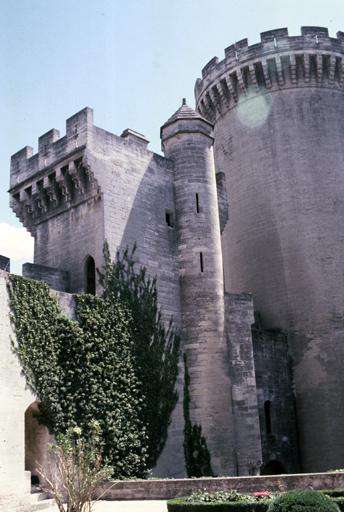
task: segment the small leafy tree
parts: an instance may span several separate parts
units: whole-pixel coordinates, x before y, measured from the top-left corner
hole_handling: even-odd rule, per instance
[[[139,416],[145,426],[148,439],[148,467],[153,467],[165,443],[171,414],[176,404],[178,397],[175,387],[178,370],[178,361],[180,340],[172,324],[172,319],[166,329],[158,306],[156,280],[149,277],[144,267],[137,268],[134,257],[136,245],[130,253],[128,247],[122,254],[118,252],[114,261],[111,260],[108,244],[104,243],[104,256],[105,262],[104,273],[99,273],[101,283],[104,287],[103,300],[118,301],[126,304],[132,316],[131,331],[133,342],[133,352],[136,363],[136,372],[144,402]]]
[[[89,512],[93,511],[92,502],[102,482],[111,476],[113,468],[103,464],[101,453],[101,431],[98,422],[92,421],[89,428],[87,442],[83,436],[81,428],[77,427],[69,428],[65,434],[59,434],[56,444],[50,446],[55,464],[49,473],[41,466],[37,469],[43,481],[42,488],[53,497],[60,512]]]

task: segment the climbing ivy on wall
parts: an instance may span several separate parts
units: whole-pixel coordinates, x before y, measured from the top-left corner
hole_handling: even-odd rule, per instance
[[[187,356],[184,352],[184,399],[183,403],[185,424],[184,429],[184,452],[186,468],[188,477],[215,476],[211,466],[211,456],[205,438],[202,434],[202,429],[201,425],[193,424],[190,417],[190,396],[189,389],[190,379],[187,362]]]
[[[108,258],[103,277],[105,287],[103,297],[88,295],[75,295],[75,321],[69,319],[61,313],[56,296],[51,293],[47,285],[17,276],[10,276],[10,299],[16,338],[14,348],[17,353],[28,383],[40,401],[40,420],[55,434],[66,432],[70,426],[79,425],[86,437],[92,419],[97,419],[102,430],[103,455],[114,468],[114,477],[145,476],[148,467],[152,467],[164,444],[170,415],[177,399],[174,387],[177,373],[178,339],[172,327],[166,330],[162,325],[156,301],[156,282],[147,278],[143,268],[136,274],[127,251],[113,263]],[[131,296],[125,297],[124,291],[135,283]],[[143,302],[142,308],[134,299],[137,290]],[[119,274],[124,283],[118,282]]]
[[[141,267],[137,273],[134,258],[136,247],[131,251],[125,250],[123,254],[117,253],[115,262],[111,260],[108,246],[105,242],[104,249],[104,258],[105,262],[104,273],[100,273],[100,279],[104,289],[104,299],[112,301],[119,300],[127,305],[131,313],[133,320],[130,325],[138,378],[141,392],[146,399],[141,411],[141,419],[147,429],[148,439],[148,466],[153,467],[165,443],[171,414],[176,404],[178,396],[175,390],[175,386],[178,370],[178,360],[180,340],[171,322],[167,328],[163,324],[157,301],[156,279],[152,279],[146,274],[146,269]]]

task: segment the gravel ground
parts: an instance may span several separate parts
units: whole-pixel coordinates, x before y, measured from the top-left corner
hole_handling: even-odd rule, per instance
[[[153,501],[148,500],[146,501],[101,501],[97,502],[94,506],[94,511],[97,512],[167,512],[166,501],[155,500]]]

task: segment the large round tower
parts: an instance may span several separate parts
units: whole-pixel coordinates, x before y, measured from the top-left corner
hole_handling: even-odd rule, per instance
[[[287,28],[261,33],[261,43],[249,46],[246,39],[226,48],[224,60],[212,59],[205,67],[195,89],[198,112],[214,124],[216,172],[225,173],[229,212],[229,218],[222,236],[226,291],[233,292],[252,291],[256,309],[260,311],[266,327],[279,327],[289,332],[294,374],[302,467],[304,471],[315,471],[344,466],[344,374],[343,370],[344,328],[344,32],[337,33],[337,38],[329,38],[327,28],[303,27],[301,36],[289,37]]]
[[[236,464],[234,454],[234,423],[232,415],[231,388],[226,341],[224,333],[224,289],[220,231],[213,151],[213,126],[187,105],[184,99],[182,107],[164,124],[161,130],[162,147],[166,156],[173,161],[176,214],[177,250],[180,278],[181,312],[182,310],[181,327],[183,350],[187,357],[187,369],[190,379],[189,386],[190,402],[189,406],[191,423],[201,426],[211,457],[212,470],[219,475],[236,474]]]

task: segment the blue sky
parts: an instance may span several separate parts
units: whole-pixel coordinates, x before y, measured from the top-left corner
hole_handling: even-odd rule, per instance
[[[274,0],[66,0],[0,0],[0,252],[17,260],[13,268],[17,271],[22,260],[31,261],[32,245],[23,231],[13,230],[21,226],[8,206],[9,156],[27,144],[37,150],[37,137],[54,127],[64,133],[65,119],[87,105],[94,109],[95,124],[120,135],[127,126],[144,134],[151,141],[150,149],[160,152],[159,127],[180,105],[182,97],[187,97],[189,105],[194,106],[193,86],[203,67],[215,54],[222,59],[224,47],[247,36],[251,44],[257,42],[261,31],[287,26],[291,35],[299,34],[301,25],[327,26],[332,36],[339,30],[344,30],[344,0],[294,0],[282,1]]]

